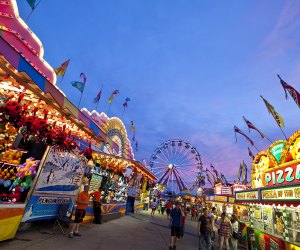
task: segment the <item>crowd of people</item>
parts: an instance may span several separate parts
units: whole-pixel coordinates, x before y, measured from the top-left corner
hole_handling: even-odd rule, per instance
[[[221,216],[218,216],[216,207],[203,207],[201,208],[195,205],[191,206],[182,205],[177,201],[173,202],[170,200],[165,201],[153,199],[152,201],[150,200],[148,205],[151,209],[151,216],[155,216],[155,211],[163,215],[166,210],[167,217],[169,221],[169,226],[171,230],[170,246],[169,249],[172,250],[176,249],[176,241],[182,239],[184,235],[185,222],[188,215],[189,215],[191,221],[198,221],[197,232],[199,236],[199,249],[206,250],[213,249],[214,243],[218,243],[219,249],[233,250],[237,250],[238,240],[240,237],[239,223],[236,215],[232,214],[230,219],[226,212],[222,212]]]

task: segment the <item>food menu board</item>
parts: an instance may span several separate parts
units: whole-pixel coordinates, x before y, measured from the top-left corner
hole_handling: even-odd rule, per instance
[[[288,233],[290,243],[291,242],[299,246],[300,244],[300,209],[299,207],[295,207],[293,208],[287,208],[286,211],[286,226]]]
[[[274,231],[273,216],[273,210],[271,206],[263,206],[262,209],[263,220],[264,226],[264,232],[269,234],[274,235]]]
[[[253,224],[253,228],[265,233],[272,235],[279,238],[283,238],[283,230],[284,224],[282,218],[282,214],[283,216],[282,210],[278,209],[278,208],[267,205],[253,205],[252,210],[253,212],[251,218]]]
[[[257,205],[254,205],[253,207],[253,211],[252,218],[251,218],[253,223],[253,227],[258,230],[263,231],[264,231],[264,224],[262,218],[262,214],[261,207]]]
[[[273,214],[274,231],[276,237],[283,238],[283,229],[284,225],[283,218],[283,213],[281,209],[274,207]]]
[[[93,174],[92,178],[91,178],[89,191],[92,192],[95,190],[98,190],[101,184],[102,180],[102,176],[98,174]]]

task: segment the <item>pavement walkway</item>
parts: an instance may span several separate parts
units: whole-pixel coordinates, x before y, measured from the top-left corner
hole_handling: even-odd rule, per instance
[[[167,216],[157,214],[153,217],[150,216],[150,211],[142,211],[138,213],[126,216],[122,216],[121,218],[106,222],[100,225],[90,223],[81,225],[79,230],[82,236],[71,239],[62,234],[58,229],[52,231],[52,224],[36,224],[26,231],[19,231],[14,239],[3,242],[0,242],[0,250],[32,250],[73,249],[84,250],[88,249],[119,250],[167,250],[169,247],[170,231],[168,224]],[[197,222],[187,219],[186,232],[183,239],[177,242],[177,250],[198,250],[198,238],[196,234]],[[213,249],[218,249],[217,246]]]

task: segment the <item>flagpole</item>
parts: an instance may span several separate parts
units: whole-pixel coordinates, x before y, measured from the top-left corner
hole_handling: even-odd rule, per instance
[[[125,107],[124,105],[122,114],[121,119],[123,119],[123,116],[125,111]]]
[[[259,150],[255,145],[251,145],[258,151],[256,152],[260,152],[262,150]]]
[[[82,91],[81,94],[78,106],[77,105],[78,108],[78,110],[80,106],[83,93]]]
[[[285,138],[287,141],[287,137],[281,127],[279,125],[279,127]]]
[[[109,116],[110,109],[111,105],[111,104],[110,102],[107,115]]]
[[[35,9],[32,9],[30,13],[26,19],[25,21],[27,22],[27,21],[32,14],[33,12],[37,7],[42,0],[40,0],[36,5],[34,8]]]
[[[101,96],[100,96],[99,100],[96,105],[96,110],[97,112],[98,105],[100,101]],[[102,85],[100,91],[100,92],[102,95],[103,84]]]

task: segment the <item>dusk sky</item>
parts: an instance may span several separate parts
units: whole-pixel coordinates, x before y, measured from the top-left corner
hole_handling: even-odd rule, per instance
[[[300,1],[285,1],[277,0],[261,1],[257,0],[243,1],[157,0],[146,1],[136,0],[112,0],[108,1],[98,0],[85,1],[73,0],[42,0],[27,22],[29,26],[42,42],[45,50],[44,58],[53,67],[59,67],[62,62],[71,58],[69,67],[61,86],[68,98],[77,106],[81,93],[70,85],[71,81],[80,80],[79,75],[83,71],[88,78],[81,106],[91,110],[96,108],[92,101],[104,83],[103,91],[98,110],[107,113],[109,105],[107,101],[112,91],[116,89],[120,91],[112,105],[109,116],[121,116],[125,97],[131,98],[123,119],[131,138],[129,129],[131,119],[135,122],[139,151],[134,153],[137,160],[149,159],[155,148],[165,141],[171,139],[183,139],[195,146],[201,155],[204,166],[208,167],[211,163],[231,181],[235,178],[240,163],[244,160],[250,168],[251,161],[247,151],[249,144],[241,135],[237,135],[238,143],[235,142],[233,127],[235,125],[248,134],[259,150],[266,150],[270,143],[253,130],[249,135],[247,127],[242,118],[243,115],[272,140],[284,139],[283,135],[261,99],[260,95],[266,98],[282,116],[285,122],[284,132],[288,137],[299,128],[299,109],[292,99],[285,100],[284,92],[277,77],[278,73],[288,83],[300,92]],[[31,9],[25,0],[17,0],[21,17],[25,20]],[[253,153],[258,153],[252,146]]]

